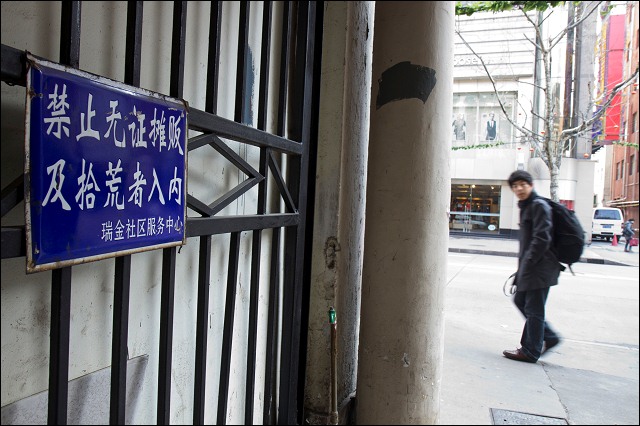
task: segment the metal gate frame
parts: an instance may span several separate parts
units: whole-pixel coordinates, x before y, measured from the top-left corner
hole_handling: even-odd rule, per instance
[[[217,422],[225,425],[229,384],[235,298],[239,263],[240,232],[252,231],[251,284],[245,412],[245,424],[252,424],[256,364],[257,307],[262,229],[273,229],[272,244],[263,420],[265,424],[301,424],[308,315],[310,262],[316,151],[323,6],[312,2],[284,2],[279,96],[276,135],[266,132],[267,105],[272,17],[272,1],[264,4],[257,129],[242,123],[245,98],[245,78],[237,79],[234,121],[216,116],[222,2],[212,1],[205,111],[189,108],[188,128],[204,133],[188,140],[188,153],[208,144],[246,173],[249,178],[213,203],[206,203],[188,194],[187,205],[202,216],[186,218],[187,238],[200,237],[193,424],[204,424],[207,346],[207,325],[212,235],[230,233],[229,261]],[[48,424],[67,424],[70,310],[72,266],[52,270],[52,279]],[[128,326],[131,254],[115,258],[113,330],[110,407],[110,424],[125,424],[125,410]],[[170,420],[173,319],[176,259],[177,248],[163,248],[157,424],[168,424]],[[128,1],[124,84],[140,86],[143,1]],[[81,1],[62,3],[61,22],[60,64],[79,68]],[[182,99],[187,1],[174,1],[170,96]],[[26,86],[25,52],[2,44],[1,77],[5,83]],[[258,207],[255,216],[216,216],[224,207],[258,184]],[[25,256],[25,227],[2,227],[2,259]],[[242,1],[240,9],[237,75],[245,76],[250,1]],[[2,189],[2,217],[24,200],[24,175]],[[227,146],[221,137],[261,148],[259,170],[255,170]],[[268,169],[273,177],[286,206],[286,213],[266,214],[266,202]],[[278,284],[280,270],[284,274],[282,329],[277,330]],[[288,155],[287,180],[282,174],[274,152]],[[276,342],[278,333],[282,336],[279,378]],[[284,259],[278,257],[281,240],[284,245]]]

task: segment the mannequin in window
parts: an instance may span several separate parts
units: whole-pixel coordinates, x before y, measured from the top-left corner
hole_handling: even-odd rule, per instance
[[[466,140],[466,122],[464,118],[464,114],[459,113],[454,121],[453,120],[452,127],[455,140]]]
[[[487,122],[485,140],[487,140],[492,141],[496,139],[496,122],[494,118],[496,116],[495,115],[492,111],[489,115],[489,119]]]

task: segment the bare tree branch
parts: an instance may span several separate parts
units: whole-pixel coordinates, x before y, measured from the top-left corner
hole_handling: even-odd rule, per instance
[[[566,35],[568,31],[577,27],[583,22],[595,11],[599,9],[599,6],[605,1],[598,1],[592,9],[579,18],[576,18],[573,23],[567,26],[554,37],[550,40],[549,50],[553,49]]]
[[[560,139],[563,140],[569,139],[591,129],[592,124],[600,119],[610,105],[617,94],[634,81],[638,79],[639,71],[637,67],[635,71],[630,77],[614,86],[608,95],[606,100],[594,114],[588,119],[584,121],[579,125],[575,127],[563,130],[560,135]]]
[[[536,53],[535,67],[540,69],[540,73],[534,72],[538,77],[533,83],[525,82],[540,91],[542,108],[531,106],[531,117],[518,100],[516,106],[525,112],[526,120],[532,119],[531,124],[538,123],[537,131],[519,124],[509,115],[498,90],[496,82],[483,58],[477,53],[462,35],[459,26],[455,31],[464,44],[479,61],[491,84],[505,118],[519,133],[521,142],[527,142],[548,168],[550,173],[550,190],[552,199],[558,201],[559,175],[565,150],[575,147],[577,137],[589,131],[594,123],[604,115],[618,93],[638,78],[638,68],[632,76],[614,87],[604,98],[604,102],[598,102],[599,110],[586,114],[573,112],[574,116],[583,122],[577,126],[560,130],[556,115],[561,109],[560,96],[552,79],[551,53],[567,35],[569,31],[581,25],[598,10],[604,1],[598,1],[589,4],[587,11],[578,15],[553,37],[547,40],[543,38],[542,27],[553,11],[546,13],[529,13],[520,7],[524,19],[530,23],[535,33],[535,41],[525,33],[523,38],[530,43]],[[593,102],[586,107],[591,111]],[[570,114],[570,110],[563,113]]]

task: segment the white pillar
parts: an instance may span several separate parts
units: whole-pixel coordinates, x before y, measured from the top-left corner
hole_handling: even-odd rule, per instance
[[[337,407],[341,409],[356,391],[356,374],[360,305],[364,236],[364,225],[371,88],[374,1],[325,2],[322,74],[317,173],[315,203],[313,250],[305,396],[305,422],[312,424],[328,424],[330,412],[330,332],[328,312],[332,305],[337,311],[337,372]]]
[[[358,424],[437,424],[442,368],[444,320],[443,314],[448,242],[448,208],[450,196],[450,159],[453,69],[454,2],[378,2],[376,6],[373,63],[373,76],[365,236],[365,251],[363,268],[356,420]]]

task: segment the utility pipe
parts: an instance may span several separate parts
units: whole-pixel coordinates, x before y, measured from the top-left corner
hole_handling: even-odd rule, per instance
[[[337,398],[337,328],[336,313],[333,307],[330,307],[329,312],[329,317],[331,340],[331,360],[330,367],[331,401],[330,425],[338,425]]]

